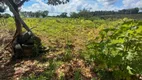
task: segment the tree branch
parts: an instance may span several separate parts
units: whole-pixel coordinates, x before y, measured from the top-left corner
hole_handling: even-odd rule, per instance
[[[22,0],[18,5],[18,7],[20,7],[28,0]]]
[[[17,5],[15,4],[13,0],[8,0],[11,4],[11,5],[15,7],[16,6],[17,8]]]

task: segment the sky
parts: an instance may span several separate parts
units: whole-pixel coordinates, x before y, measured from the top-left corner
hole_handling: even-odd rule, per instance
[[[35,12],[40,10],[42,11],[47,10],[49,11],[49,15],[51,16],[56,15],[54,16],[61,14],[63,12],[67,12],[69,14],[72,12],[78,12],[83,9],[86,9],[92,11],[107,10],[105,11],[110,10],[114,10],[116,11],[122,9],[134,8],[137,7],[142,8],[142,0],[70,0],[70,2],[66,4],[63,4],[55,6],[50,5],[46,4],[47,3],[43,0],[31,0],[27,2],[25,2],[25,4],[20,8],[22,12],[23,11],[30,11]],[[9,9],[7,9],[6,12],[9,13],[10,13]]]

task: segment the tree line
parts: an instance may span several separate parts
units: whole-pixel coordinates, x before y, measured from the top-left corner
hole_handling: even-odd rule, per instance
[[[111,15],[124,14],[139,14],[139,8],[132,8],[130,9],[124,9],[116,11],[91,11],[84,9],[79,12],[80,13],[72,12],[70,15],[70,17],[75,18],[83,17],[88,18],[95,16],[107,15]]]
[[[11,15],[7,13],[3,14],[0,14],[0,18],[7,18],[11,17]]]
[[[103,15],[110,15],[125,14],[141,14],[141,12],[139,12],[139,8],[133,8],[129,9],[124,9],[116,11],[90,11],[86,9],[84,9],[78,12],[79,13],[74,12],[70,13],[70,17],[73,18],[81,18],[79,17],[89,18],[95,16],[97,17]],[[20,12],[21,16],[31,18],[35,17],[36,18],[44,18],[49,16],[48,13],[49,15],[49,11],[45,10],[46,11],[39,11],[33,12],[29,11],[31,12],[25,11]],[[62,14],[55,16],[51,16],[54,17],[59,17],[64,18],[68,17],[66,12],[65,12],[61,13]],[[3,16],[1,13],[0,17],[6,17],[6,18],[11,16],[7,14],[3,14]],[[4,9],[0,8],[1,11],[4,11]]]
[[[25,12],[20,12],[21,16],[26,17],[33,17],[37,18],[42,17],[43,18],[47,17],[49,12],[47,11],[39,11],[33,12],[29,11],[31,12],[23,11]]]

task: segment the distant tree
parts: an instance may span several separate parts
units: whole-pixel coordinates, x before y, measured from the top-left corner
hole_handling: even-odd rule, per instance
[[[78,14],[79,13],[73,12],[70,14],[71,19],[72,18],[78,18],[79,17]]]
[[[81,10],[78,14],[79,17],[88,18],[92,17],[93,16],[91,12],[89,10],[85,9]]]
[[[139,8],[134,8],[133,11],[134,15],[135,14],[139,13]]]
[[[50,12],[46,11],[42,11],[41,15],[43,18],[48,16],[48,13]]]
[[[39,11],[38,11],[34,13],[36,15],[34,16],[38,18],[39,17],[40,17],[41,12]]]
[[[4,18],[8,18],[12,16],[11,15],[7,13],[0,15]]]
[[[139,10],[139,8],[133,8],[129,9],[123,9],[118,11],[118,13],[123,14],[138,14]]]
[[[58,15],[63,18],[67,17],[67,13],[66,12],[62,12],[64,13],[61,13],[61,15]]]

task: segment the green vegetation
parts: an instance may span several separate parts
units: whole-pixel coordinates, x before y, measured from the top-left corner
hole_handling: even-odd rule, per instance
[[[32,28],[32,30],[35,34],[39,36],[42,41],[42,45],[46,46],[47,47],[49,51],[45,54],[42,56],[40,56],[40,60],[37,65],[40,64],[49,64],[45,68],[43,72],[39,74],[35,73],[31,73],[30,75],[23,78],[21,79],[26,80],[57,80],[55,79],[63,80],[67,80],[71,79],[76,80],[137,80],[141,78],[142,72],[142,37],[142,22],[141,20],[137,20],[127,19],[127,18],[111,21],[113,20],[100,20],[102,19],[96,20],[75,19],[71,18],[24,18],[24,19],[28,25]],[[1,29],[6,27],[10,29],[12,31],[14,31],[14,25],[12,17],[7,19],[0,19],[0,25]]]
[[[124,80],[128,80],[132,79],[134,80],[137,78],[131,75],[142,74],[142,62],[141,64],[142,58],[141,59],[142,51],[142,27],[141,27],[142,22],[132,20],[128,20],[121,23],[120,23],[114,27],[108,27],[101,30],[99,35],[96,39],[96,41],[92,41],[88,43],[86,53],[89,54],[90,54],[89,59],[89,60],[95,62],[98,66],[97,65],[97,69],[94,70],[97,71],[100,76],[106,80],[110,80],[110,78],[111,77],[112,80],[116,80],[115,79],[119,80],[123,79]],[[107,75],[107,78],[106,76]]]
[[[124,18],[128,18],[141,20],[142,15],[140,11],[139,13],[139,8],[133,8],[131,9],[124,9],[117,11],[91,11],[84,9],[77,13],[73,12],[70,14],[70,17],[73,18],[83,18],[91,20],[93,20],[97,18],[98,20],[98,18],[101,19],[107,19],[105,20],[110,19],[114,19],[115,20]]]

